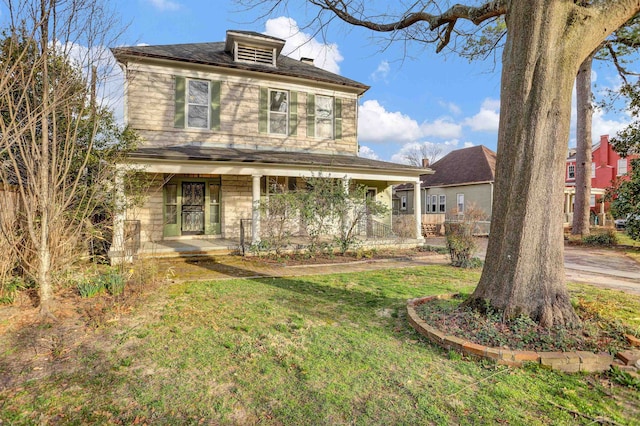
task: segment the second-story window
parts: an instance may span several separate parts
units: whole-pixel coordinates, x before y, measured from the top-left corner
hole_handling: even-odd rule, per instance
[[[289,95],[288,91],[274,90],[270,90],[269,93],[269,133],[287,135],[288,131]]]
[[[333,139],[334,135],[334,104],[333,97],[317,95],[316,98],[315,112],[316,122],[316,137],[328,139]]]
[[[568,179],[575,179],[575,166],[574,164],[570,164],[568,167]]]
[[[627,173],[627,160],[626,158],[622,158],[617,161],[617,176],[619,176],[623,175]]]
[[[209,101],[210,97],[209,92],[209,82],[201,80],[188,80],[187,95],[187,126],[190,128],[198,128],[209,129],[209,109],[210,111]]]

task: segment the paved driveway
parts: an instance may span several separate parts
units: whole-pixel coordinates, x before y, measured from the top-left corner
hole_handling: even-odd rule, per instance
[[[627,256],[621,251],[609,249],[596,248],[585,246],[571,246],[565,245],[565,273],[568,281],[589,283],[600,287],[609,288],[625,291],[629,293],[640,295],[640,264]],[[480,257],[484,258],[488,239],[483,238],[479,240]],[[445,238],[429,238],[426,243],[433,245],[445,245]]]

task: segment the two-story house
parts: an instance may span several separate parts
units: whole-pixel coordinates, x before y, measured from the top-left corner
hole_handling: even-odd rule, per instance
[[[598,224],[603,225],[605,224],[604,220],[609,209],[609,204],[603,201],[606,190],[618,178],[624,177],[631,168],[631,160],[638,157],[634,155],[622,159],[619,154],[615,151],[609,141],[609,135],[602,135],[599,142],[592,150],[592,161],[590,165],[592,178],[591,183],[590,205],[594,218],[598,217]],[[566,223],[571,223],[573,217],[575,192],[575,182],[576,160],[575,149],[571,149],[566,161],[565,188],[565,210]]]
[[[207,251],[218,239],[236,247],[241,231],[241,222],[251,221],[250,240],[255,243],[260,241],[261,219],[257,205],[271,191],[299,188],[308,176],[343,179],[345,185],[366,185],[370,196],[390,205],[392,184],[411,182],[417,187],[422,169],[358,157],[357,120],[359,98],[369,87],[363,84],[316,67],[310,59],[296,60],[280,54],[286,41],[258,33],[242,31],[227,31],[225,42],[125,47],[111,49],[126,74],[125,120],[142,138],[142,145],[128,156],[126,167],[137,167],[148,175],[150,183],[146,203],[140,208],[120,214],[115,221],[111,258],[123,255],[124,225],[127,220],[138,220],[142,250],[160,250],[190,247],[198,251]],[[391,217],[380,218],[390,223]],[[416,238],[421,237],[416,225]]]

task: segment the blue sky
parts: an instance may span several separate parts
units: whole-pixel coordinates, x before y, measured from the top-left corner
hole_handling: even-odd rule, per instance
[[[291,0],[289,8],[267,18],[261,16],[262,10],[246,10],[231,0],[112,0],[111,4],[120,16],[121,22],[130,24],[120,42],[124,45],[147,44],[166,44],[223,41],[227,29],[252,30],[286,39],[285,53],[297,58],[301,56],[316,58],[316,65],[371,86],[360,101],[359,139],[362,156],[403,163],[406,150],[421,144],[441,146],[443,154],[454,149],[481,144],[496,150],[499,109],[500,70],[499,59],[471,63],[452,53],[436,54],[434,45],[406,44],[400,42],[388,43],[379,35],[362,29],[350,27],[335,21],[320,36],[304,26],[315,16],[313,9],[301,0]],[[631,120],[625,113],[607,113],[598,110],[594,117],[593,134],[595,143],[601,134],[613,134]],[[619,86],[612,66],[596,63],[593,76],[597,92]],[[116,76],[110,81],[115,88],[121,87],[121,78]],[[569,146],[575,146],[573,129]]]

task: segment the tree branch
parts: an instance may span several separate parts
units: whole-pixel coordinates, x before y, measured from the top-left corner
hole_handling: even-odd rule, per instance
[[[356,17],[361,14],[361,10],[356,10],[350,2],[342,0],[308,0],[313,4],[324,10],[332,12],[343,21],[349,24],[366,28],[378,32],[391,32],[405,29],[421,22],[427,23],[431,32],[445,25],[446,29],[439,35],[440,41],[436,50],[439,52],[449,43],[451,34],[458,20],[463,19],[478,25],[486,20],[506,14],[507,8],[504,0],[489,1],[478,7],[468,6],[458,4],[454,5],[442,14],[432,14],[422,11],[405,13],[399,20],[385,23],[376,22],[365,17],[361,18]]]

